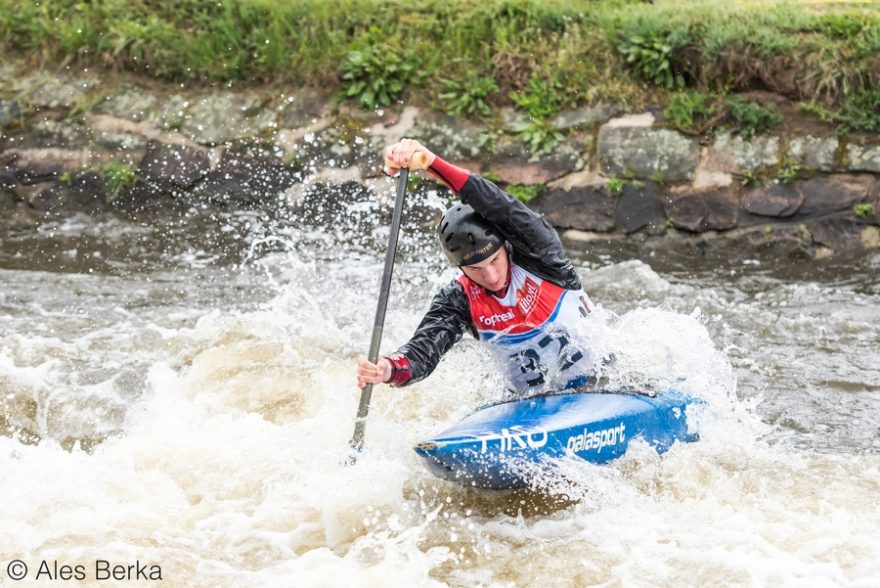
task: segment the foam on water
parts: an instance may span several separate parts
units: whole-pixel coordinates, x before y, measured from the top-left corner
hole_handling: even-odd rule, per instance
[[[789,441],[778,423],[766,421],[758,408],[782,383],[741,394],[744,357],[769,370],[757,342],[774,340],[741,336],[753,317],[776,309],[733,286],[674,282],[639,261],[604,265],[584,274],[587,290],[601,307],[587,333],[601,355],[612,352],[617,360],[604,372],[611,386],[672,385],[709,401],[698,416],[702,441],[674,447],[662,457],[638,441],[625,457],[606,467],[565,460],[527,492],[484,492],[437,480],[425,470],[411,447],[498,394],[499,382],[486,352],[470,341],[455,347],[430,379],[402,389],[376,388],[367,424],[365,449],[354,466],[345,465],[359,395],[354,386],[355,362],[368,348],[380,261],[375,257],[309,259],[284,246],[254,258],[242,287],[277,285],[276,293],[248,304],[228,305],[221,299],[161,298],[136,310],[115,311],[134,284],[106,276],[84,276],[77,287],[88,300],[73,316],[51,296],[31,307],[48,328],[29,331],[17,302],[25,286],[2,302],[10,321],[0,344],[0,381],[5,419],[20,428],[32,427],[42,441],[32,445],[17,436],[0,436],[0,562],[21,558],[34,570],[42,560],[91,566],[97,558],[126,565],[137,560],[161,565],[166,584],[177,586],[562,586],[585,585],[622,586],[874,586],[880,584],[880,516],[875,505],[880,485],[880,457],[867,446],[832,453]],[[404,262],[397,270],[385,337],[387,350],[405,341],[420,318],[432,290],[455,272],[436,277],[436,267]],[[826,322],[857,343],[876,335],[857,302]],[[814,302],[829,293],[822,285],[790,294]],[[792,329],[810,329],[798,317],[784,317]],[[96,440],[86,452],[71,438]],[[140,373],[134,385],[114,374]],[[201,269],[205,257],[181,258]],[[25,282],[29,276],[4,271],[4,276]],[[65,281],[43,275],[39,282]]]

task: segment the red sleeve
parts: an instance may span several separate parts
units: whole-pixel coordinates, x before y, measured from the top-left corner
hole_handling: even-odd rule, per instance
[[[461,168],[449,163],[437,156],[436,155],[434,161],[428,169],[429,172],[445,184],[456,193],[460,192],[469,177],[471,172],[467,169]]]
[[[392,374],[390,379],[387,383],[394,387],[406,385],[411,378],[411,372],[408,359],[403,355],[399,353],[394,354],[386,357],[392,365]]]

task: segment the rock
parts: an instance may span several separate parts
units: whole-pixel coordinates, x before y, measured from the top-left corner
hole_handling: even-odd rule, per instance
[[[263,109],[262,100],[254,94],[221,93],[202,97],[190,107],[183,121],[181,131],[196,142],[206,145],[217,145],[237,140],[254,138],[269,130],[273,130],[276,126],[275,116],[273,112]]]
[[[100,115],[107,115],[136,122],[149,121],[158,122],[157,108],[159,104],[159,99],[146,89],[128,85],[111,95],[105,98],[92,107],[91,112]]]
[[[852,171],[864,171],[880,173],[880,145],[863,145],[851,144],[846,147],[847,170]]]
[[[640,188],[627,182],[620,197],[614,218],[617,226],[621,228],[628,234],[632,233],[648,226],[650,232],[656,234],[664,231],[666,218],[661,200],[657,197],[653,184],[648,184]]]
[[[596,186],[587,186],[570,190],[562,190],[556,189],[543,193],[530,202],[530,207],[543,214],[554,227],[566,229],[575,229],[583,231],[592,231],[607,232],[614,229],[614,217],[617,204],[616,199],[607,195],[604,190]]]
[[[692,187],[696,190],[707,190],[713,188],[725,187],[730,186],[733,182],[733,178],[732,174],[725,172],[716,170],[711,168],[711,160],[708,147],[702,147],[701,152],[700,161],[695,171],[692,183]]]
[[[861,246],[860,238],[865,225],[851,218],[839,217],[822,219],[812,222],[808,226],[815,243],[829,248],[834,251],[855,249]]]
[[[804,201],[804,196],[795,186],[788,184],[777,184],[751,190],[745,194],[742,200],[742,208],[751,214],[770,217],[790,217],[796,213]]]
[[[81,75],[75,79],[65,76],[61,77],[41,72],[25,77],[14,84],[14,90],[27,103],[39,108],[61,108],[70,109],[83,101],[87,95],[99,87],[100,81],[96,77],[88,75]]]
[[[453,118],[445,114],[433,112],[427,112],[417,119],[413,133],[428,148],[448,161],[463,163],[472,162],[484,162],[490,159],[491,154],[486,153],[486,149],[480,146],[481,135],[487,131],[484,126],[463,120]]]
[[[737,226],[739,204],[737,195],[732,189],[721,189],[696,192],[687,186],[672,189],[664,201],[666,215],[675,227],[693,232],[702,232],[712,230],[726,230]]]
[[[35,209],[44,212],[83,212],[92,213],[105,210],[108,198],[107,188],[103,177],[99,172],[88,171],[74,175],[69,181],[54,181],[33,194],[28,200],[28,204]]]
[[[15,143],[17,148],[62,148],[79,149],[91,142],[92,136],[88,128],[78,122],[60,121],[45,115],[39,119],[31,122],[16,137]]]
[[[630,176],[648,180],[660,176],[669,181],[678,181],[690,178],[696,169],[699,159],[699,145],[696,140],[688,138],[677,132],[666,129],[656,129],[632,127],[610,127],[610,123],[599,130],[598,156],[602,170],[610,174]]]
[[[147,139],[141,135],[125,133],[99,133],[94,135],[94,143],[99,146],[110,150],[132,152],[128,154],[129,159],[140,159],[147,145]],[[137,155],[133,153],[137,152],[141,153]]]
[[[746,258],[760,257],[785,258],[803,260],[812,258],[812,238],[810,233],[804,225],[767,225],[744,230],[737,229],[724,234],[735,255]]]
[[[869,175],[856,175],[836,174],[827,176],[818,176],[809,180],[795,182],[794,187],[804,195],[804,201],[797,214],[798,217],[817,216],[852,208],[855,204],[865,200],[873,186],[874,178]]]
[[[207,175],[210,164],[208,156],[204,151],[189,147],[177,145],[170,145],[153,142],[148,148],[138,170],[138,175],[148,186],[168,192],[189,189],[198,181]]]
[[[88,114],[83,119],[97,142],[101,142],[102,138],[107,142],[118,141],[137,146],[138,149],[145,147],[147,141],[154,141],[167,144],[183,145],[195,148],[202,148],[199,144],[186,138],[182,133],[161,130],[148,122],[137,122],[108,115]]]
[[[349,230],[355,235],[364,233],[363,229],[380,225],[384,220],[381,215],[382,211],[374,194],[359,183],[354,181],[331,185],[316,183],[305,189],[300,200],[294,207],[294,216],[302,225],[322,228],[332,226],[339,232]]]
[[[868,216],[862,220],[876,225],[880,225],[880,178],[877,178],[874,184],[872,195],[868,197],[867,203],[873,204],[874,210],[873,216],[868,215]]]
[[[308,89],[302,89],[283,97],[280,106],[276,109],[277,117],[280,127],[288,129],[294,129],[312,125],[325,114],[328,99],[314,90]]]
[[[603,241],[608,239],[608,235],[589,231],[583,231],[575,229],[569,229],[561,233],[561,238],[566,241],[582,243],[589,243],[597,241]]]
[[[13,61],[9,55],[4,55],[4,59],[0,63],[0,93],[12,93],[14,90],[14,85],[22,75],[21,70],[21,66],[17,63]]]
[[[836,155],[839,144],[837,137],[799,137],[792,139],[789,145],[788,157],[798,162],[806,169],[827,172],[833,171],[836,167]]]
[[[239,203],[248,205],[278,202],[282,193],[293,185],[296,180],[295,172],[278,157],[275,153],[252,147],[229,149],[225,152],[216,168],[208,172],[202,181],[198,183],[192,193],[193,198],[206,201],[212,204],[225,205],[232,203]]]
[[[776,137],[754,137],[746,142],[742,137],[732,135],[728,133],[722,133],[717,136],[714,143],[707,151],[704,164],[707,169],[734,174],[738,174],[755,171],[767,167],[779,165],[780,149],[780,140]]]
[[[109,204],[111,208],[131,213],[137,213],[149,211],[155,211],[167,214],[173,209],[179,207],[182,202],[180,199],[176,199],[174,191],[170,193],[155,186],[139,181],[133,186],[121,190],[119,194],[108,194]]]
[[[564,111],[559,114],[553,121],[553,127],[557,130],[566,130],[574,128],[591,127],[596,124],[605,123],[623,111],[623,106],[614,104],[599,104],[599,105]]]
[[[637,114],[631,114],[610,120],[602,127],[608,129],[617,128],[651,128],[655,121],[655,116],[649,112]]]
[[[416,121],[420,115],[419,109],[414,106],[406,106],[399,113],[395,112],[389,112],[386,119],[369,127],[368,131],[369,135],[382,138],[384,144],[390,144],[404,137],[410,136],[415,127]]]
[[[67,149],[48,148],[44,149],[16,149],[8,150],[6,154],[14,156],[12,168],[18,181],[24,184],[32,184],[52,179],[65,172],[71,173],[76,172],[102,160],[99,155],[88,149],[71,150]]]
[[[0,129],[5,128],[21,121],[24,113],[22,107],[18,102],[5,100],[0,99]]]
[[[531,157],[527,148],[522,142],[515,140],[507,140],[498,147],[491,163],[491,171],[498,176],[499,180],[505,183],[530,185],[547,183],[583,168],[584,161],[581,155],[584,151],[584,145],[576,140],[569,140],[562,143],[550,154],[539,158]]]
[[[10,156],[0,163],[0,190],[9,190],[14,189],[18,182],[16,178],[16,169],[14,166],[15,157]]]
[[[509,107],[505,107],[500,109],[501,126],[502,130],[508,133],[514,133],[518,132],[524,128],[529,124],[529,119],[527,115],[521,111]]]
[[[859,236],[859,240],[862,246],[867,249],[871,249],[880,247],[880,229],[876,226],[868,226],[864,228]]]
[[[569,190],[586,186],[594,185],[601,186],[605,184],[606,180],[602,175],[595,171],[588,169],[583,169],[581,171],[569,174],[551,182],[546,187],[550,189],[556,189]]]
[[[19,199],[11,189],[6,189],[0,186],[0,211],[5,211],[14,210],[18,206]]]
[[[359,120],[345,119],[330,125],[317,133],[307,133],[293,147],[288,153],[288,160],[305,173],[311,174],[322,168],[347,168],[363,162],[372,162],[376,170],[381,169],[381,153],[386,143],[381,137],[368,135]]]
[[[37,199],[39,193],[46,189],[49,184],[46,182],[35,184],[18,184],[11,190],[18,201],[23,202],[31,206],[31,202]]]
[[[160,102],[154,111],[147,114],[146,121],[157,125],[164,130],[179,131],[183,129],[185,123],[190,116],[189,111],[192,102],[186,97],[179,95],[171,95]]]

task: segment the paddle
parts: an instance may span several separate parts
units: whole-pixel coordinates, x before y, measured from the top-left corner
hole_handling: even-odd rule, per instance
[[[397,191],[384,267],[368,356],[368,360],[374,364],[378,361],[379,352],[391,282],[406,189],[410,169],[425,169],[428,165],[428,154],[421,152],[415,152],[412,157],[409,168],[401,168],[399,177]],[[373,385],[369,382],[362,390],[355,425],[354,433],[350,443],[352,451],[347,461],[348,465],[353,465],[363,447],[366,418],[368,414]],[[385,166],[392,167],[387,161]]]

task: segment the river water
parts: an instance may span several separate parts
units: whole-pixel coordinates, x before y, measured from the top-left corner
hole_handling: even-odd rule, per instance
[[[376,388],[367,424],[365,449],[355,466],[344,466],[359,394],[354,385],[355,362],[368,348],[387,234],[387,214],[377,215],[376,203],[359,203],[324,218],[312,213],[195,210],[163,219],[71,216],[29,227],[6,223],[0,246],[0,580],[5,586],[8,561],[19,559],[30,568],[24,585],[52,585],[51,565],[82,566],[81,576],[66,585],[103,585],[95,564],[158,566],[167,586],[879,586],[880,567],[880,254],[805,264],[769,259],[705,260],[598,244],[574,255],[588,293],[600,307],[594,332],[596,348],[617,353],[618,361],[607,375],[612,385],[671,384],[710,401],[699,420],[701,442],[675,447],[661,458],[641,443],[610,466],[564,463],[565,477],[540,480],[528,491],[496,492],[466,489],[432,477],[411,448],[497,395],[500,383],[484,350],[468,339],[451,352],[431,378],[405,389]],[[402,240],[385,331],[386,351],[407,340],[434,291],[456,273],[443,265],[425,221],[445,206],[441,196],[430,191],[412,199]],[[121,585],[155,585],[141,576]]]

